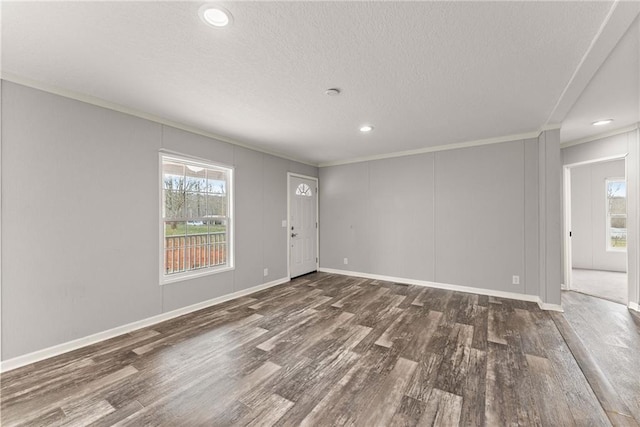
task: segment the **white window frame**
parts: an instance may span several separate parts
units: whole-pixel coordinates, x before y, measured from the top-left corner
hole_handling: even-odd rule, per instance
[[[607,252],[627,252],[627,247],[615,247],[611,246],[611,216],[609,208],[608,191],[610,183],[619,182],[624,182],[626,186],[626,181],[624,177],[619,178],[606,178],[605,181],[605,227],[606,249]],[[625,213],[623,218],[627,218],[627,213]],[[622,215],[618,214],[614,216],[622,217]],[[625,194],[626,192],[626,187],[625,188]]]
[[[234,167],[232,166],[213,161],[166,150],[160,150],[158,158],[159,170],[159,212],[159,281],[160,285],[168,284],[229,271],[235,269],[234,219]],[[227,261],[226,265],[207,267],[194,270],[189,270],[179,273],[174,273],[169,275],[165,274],[165,254],[164,241],[165,237],[164,202],[163,194],[164,190],[163,160],[168,159],[206,168],[219,169],[225,170],[228,174],[227,193]]]

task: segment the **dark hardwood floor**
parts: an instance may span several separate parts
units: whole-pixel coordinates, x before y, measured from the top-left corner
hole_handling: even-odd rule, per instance
[[[534,425],[551,426],[591,426],[612,425],[549,313],[542,311],[533,303],[335,275],[316,273],[279,286],[193,313],[60,356],[5,373],[1,378],[1,425],[125,425],[212,426],[241,425],[478,426]]]
[[[640,316],[636,313],[629,311],[625,306],[606,300],[575,292],[563,292],[562,300],[565,314],[553,314],[554,320],[596,395],[613,423],[622,426],[640,426]]]

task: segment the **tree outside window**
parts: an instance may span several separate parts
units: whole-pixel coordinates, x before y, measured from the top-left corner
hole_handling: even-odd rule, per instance
[[[163,275],[165,279],[192,275],[197,269],[199,273],[231,267],[230,250],[231,241],[230,230],[231,212],[230,205],[232,169],[193,161],[173,156],[162,155],[162,205]]]
[[[607,209],[606,222],[606,232],[607,250],[612,251],[626,251],[627,243],[627,224],[626,203],[627,199],[626,194],[626,181],[623,179],[606,179],[606,203]]]

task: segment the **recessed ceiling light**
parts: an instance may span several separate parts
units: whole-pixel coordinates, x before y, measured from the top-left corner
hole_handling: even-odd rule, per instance
[[[373,130],[373,126],[369,125],[364,125],[360,127],[360,131],[364,133],[371,132]]]
[[[228,26],[232,21],[232,15],[225,9],[219,6],[209,4],[201,7],[199,11],[199,15],[204,22],[214,27],[218,28]]]
[[[341,92],[342,91],[338,88],[330,88],[325,91],[325,94],[329,96],[338,96]]]
[[[605,125],[610,123],[613,122],[613,119],[602,119],[604,120],[599,120],[592,123],[592,125],[597,126]]]

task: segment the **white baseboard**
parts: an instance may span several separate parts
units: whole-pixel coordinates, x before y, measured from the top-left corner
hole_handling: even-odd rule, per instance
[[[563,312],[562,305],[545,303],[541,300],[539,296],[480,288],[434,282],[388,276],[350,271],[326,268],[320,268],[319,271],[328,273],[373,279],[413,285],[470,293],[519,300],[533,302],[537,303],[541,309],[546,310]]]
[[[157,315],[121,326],[74,340],[0,362],[0,372],[5,372],[77,349],[124,334],[202,309],[244,296],[275,286],[288,282],[290,280],[288,277],[279,279],[263,284],[205,301]]]
[[[638,312],[640,312],[640,304],[632,302],[629,302],[628,304],[628,308]]]
[[[537,296],[538,301],[537,302],[540,308],[543,310],[549,311],[564,312],[564,310],[560,304],[555,304],[545,303],[538,297]]]

